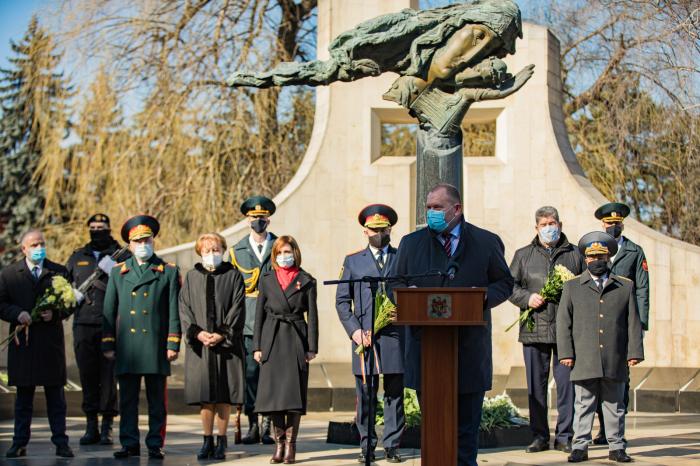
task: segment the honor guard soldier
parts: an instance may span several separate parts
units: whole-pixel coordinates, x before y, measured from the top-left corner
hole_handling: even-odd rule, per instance
[[[115,262],[111,256],[121,249],[121,245],[111,236],[110,219],[106,214],[98,213],[88,218],[87,225],[89,230],[90,240],[86,245],[74,251],[66,265],[71,283],[78,287],[88,280],[94,278],[93,284],[85,291],[86,298],[76,310],[73,317],[73,340],[75,356],[79,372],[83,398],[82,407],[87,419],[85,434],[80,440],[81,445],[95,444],[112,445],[112,418],[117,415],[117,391],[114,370],[114,361],[105,358],[101,349],[103,310],[103,305],[108,279]],[[102,425],[98,431],[98,414],[102,414]],[[128,251],[123,251],[121,256],[129,257]]]
[[[178,357],[181,335],[178,302],[180,283],[178,268],[173,264],[167,264],[154,254],[154,239],[158,234],[160,226],[156,218],[146,215],[138,215],[126,221],[121,230],[122,239],[128,243],[133,257],[115,265],[110,275],[104,303],[102,348],[108,359],[116,358],[115,371],[119,381],[120,426],[120,441],[122,448],[114,453],[115,458],[126,458],[139,455],[138,404],[141,380],[145,379],[148,404],[149,426],[146,442],[149,458],[162,459],[166,424],[166,377],[170,375],[170,363]]]
[[[577,463],[588,460],[587,452],[597,405],[602,402],[609,452],[609,459],[618,462],[630,462],[631,458],[626,454],[624,437],[625,417],[624,390],[628,374],[628,366],[634,366],[644,359],[641,324],[636,307],[635,287],[631,280],[617,275],[610,269],[610,259],[618,250],[617,240],[605,232],[591,232],[583,236],[577,245],[585,258],[587,270],[577,277],[565,283],[557,313],[556,326],[558,353],[561,364],[572,368],[571,375],[575,393],[574,434],[569,462]]]
[[[376,432],[367,433],[367,425],[370,399],[375,400],[378,387],[379,374],[383,374],[384,392],[384,426],[383,445],[385,449],[385,457],[388,462],[397,463],[402,461],[398,450],[405,423],[403,403],[403,351],[402,332],[397,326],[389,325],[380,331],[375,337],[374,347],[365,350],[375,352],[376,358],[373,385],[374,393],[370,396],[364,375],[368,373],[369,358],[354,353],[358,345],[370,346],[373,302],[369,283],[338,284],[336,295],[336,309],[341,322],[352,343],[352,365],[356,383],[356,422],[361,438],[361,454],[357,462],[365,463],[367,454],[373,457],[377,441]],[[361,250],[345,257],[341,274],[341,280],[356,279],[368,276],[392,276],[395,264],[396,249],[390,245],[391,228],[397,221],[397,214],[391,207],[381,204],[373,204],[366,207],[359,213],[358,220],[363,229],[369,244]],[[385,289],[390,295],[389,284],[385,284]]]
[[[630,214],[630,209],[627,205],[620,203],[608,203],[598,208],[594,214],[597,219],[601,220],[603,229],[617,240],[618,252],[611,256],[611,273],[630,279],[634,284],[637,309],[643,330],[649,330],[649,279],[648,266],[644,251],[641,247],[622,234],[624,230],[624,219]],[[603,445],[607,443],[601,409],[599,405],[598,414],[600,431],[593,440],[594,444]],[[625,394],[625,406],[629,405],[629,379],[628,377]]]
[[[246,320],[244,330],[244,344],[246,356],[246,392],[244,408],[244,413],[249,419],[249,430],[241,442],[245,444],[255,444],[261,441],[265,444],[271,444],[275,443],[271,435],[269,417],[263,417],[262,430],[259,426],[257,415],[254,411],[259,375],[259,366],[253,358],[253,340],[259,277],[265,272],[272,270],[270,259],[272,245],[277,237],[273,234],[267,231],[270,221],[270,216],[275,213],[276,207],[272,200],[263,196],[252,196],[241,205],[240,210],[247,220],[251,231],[230,249],[230,261],[244,277],[245,287]]]

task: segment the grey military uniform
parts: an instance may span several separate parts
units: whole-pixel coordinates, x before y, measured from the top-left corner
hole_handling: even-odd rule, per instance
[[[624,387],[627,376],[627,361],[631,359],[644,360],[642,329],[636,307],[635,285],[628,279],[610,274],[601,291],[588,271],[565,284],[557,314],[557,342],[560,360],[574,358],[574,366],[570,377],[575,386],[574,436],[572,449],[586,449],[591,436],[592,425],[598,400],[602,400],[608,442],[611,450],[624,449],[624,418],[625,414]]]

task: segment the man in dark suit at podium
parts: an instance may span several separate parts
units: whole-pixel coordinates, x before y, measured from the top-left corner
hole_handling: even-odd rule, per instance
[[[411,280],[407,285],[421,287],[487,287],[484,305],[484,318],[487,326],[465,326],[459,328],[458,390],[459,394],[458,465],[476,466],[481,410],[485,392],[492,388],[491,309],[507,300],[512,292],[514,281],[504,257],[504,245],[497,235],[468,223],[464,220],[461,196],[456,187],[446,184],[438,184],[427,195],[426,210],[427,228],[418,230],[404,237],[398,247],[396,270],[396,275],[418,275],[433,271],[446,271],[450,268],[454,275],[452,280],[438,277],[423,278]],[[405,386],[420,390],[421,378],[420,327],[407,327],[406,339]]]

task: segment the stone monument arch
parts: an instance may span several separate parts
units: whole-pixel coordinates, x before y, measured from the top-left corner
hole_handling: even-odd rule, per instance
[[[393,228],[392,243],[397,246],[402,235],[414,230],[416,206],[416,155],[387,157],[381,154],[381,123],[414,123],[405,109],[381,98],[397,76],[387,74],[378,77],[317,87],[314,126],[306,154],[291,181],[273,198],[278,207],[269,229],[277,234],[291,234],[298,240],[303,252],[303,267],[320,280],[337,278],[345,254],[367,245],[356,219],[361,208],[370,203],[387,203],[396,209],[400,222]],[[466,122],[495,122],[495,153],[493,157],[464,157],[462,190],[466,220],[501,235],[506,247],[506,258],[509,262],[515,250],[533,240],[535,211],[539,206],[552,205],[559,209],[566,234],[575,242],[584,233],[601,227],[592,212],[606,200],[587,180],[570,145],[564,121],[559,61],[559,42],[547,28],[525,22],[515,55],[503,58],[509,69],[518,70],[534,62],[534,75],[522,89],[504,99],[474,103],[465,117]],[[631,219],[626,221],[625,233],[645,249],[650,270],[651,290],[650,329],[645,338],[646,367],[700,367],[696,336],[700,330],[700,274],[700,248],[669,238]],[[327,47],[333,38],[366,19],[407,8],[417,8],[417,0],[320,0],[318,7],[318,59],[328,59]],[[334,309],[335,287],[319,286],[320,351],[316,362],[349,362],[348,340]],[[513,366],[523,366],[522,353],[516,331],[505,333],[505,327],[517,317],[517,309],[507,302],[492,311],[494,374],[508,374]],[[192,242],[158,252],[165,260],[177,262],[185,271],[196,261]],[[243,220],[221,232],[231,244],[249,232]]]

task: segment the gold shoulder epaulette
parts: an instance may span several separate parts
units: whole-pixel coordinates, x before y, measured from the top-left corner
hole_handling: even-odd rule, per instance
[[[171,267],[175,268],[178,266],[175,263],[167,262],[166,265]]]
[[[618,275],[616,275],[617,277],[626,281],[630,281],[631,282],[632,280],[626,277]]]
[[[123,266],[126,263],[124,262],[119,262],[121,263],[117,263],[113,266],[114,268]]]
[[[347,256],[351,256],[362,252],[367,248],[362,248],[358,250],[347,254]]]

